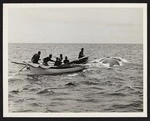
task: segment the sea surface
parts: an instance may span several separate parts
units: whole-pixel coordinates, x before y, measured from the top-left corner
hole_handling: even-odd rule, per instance
[[[8,101],[9,112],[74,112],[143,112],[143,44],[53,44],[49,43],[43,44],[38,43],[38,44],[33,43],[29,44],[21,44],[17,43],[15,44],[9,43],[8,54],[9,61],[8,62],[8,88],[9,92]],[[53,76],[49,75],[29,76],[21,74],[15,74],[24,66],[11,63],[11,61],[23,62],[24,61],[30,61],[33,55],[40,50],[41,52],[41,59],[49,55],[49,54],[53,54],[53,60],[61,54],[68,57],[69,61],[77,59],[80,48],[84,48],[84,53],[89,56],[89,62],[87,63],[88,69],[81,72],[70,74],[57,75]],[[123,61],[121,66],[108,67],[104,65],[100,64],[98,60],[108,57],[118,57]]]

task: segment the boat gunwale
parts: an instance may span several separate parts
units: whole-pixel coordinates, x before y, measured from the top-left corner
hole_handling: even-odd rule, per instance
[[[85,66],[83,65],[73,64],[75,65],[69,66],[64,67],[66,66],[62,67],[64,66],[54,66],[47,68],[45,68],[39,65],[38,66],[34,66],[28,63],[27,65],[32,67],[35,68],[47,69],[45,70],[50,69],[69,69],[70,67],[70,69],[78,67],[85,68]],[[46,66],[45,65],[45,67],[46,67]]]

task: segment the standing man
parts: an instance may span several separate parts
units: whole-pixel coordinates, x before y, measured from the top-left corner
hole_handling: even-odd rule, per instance
[[[31,60],[32,63],[35,63],[40,64],[38,62],[40,59],[41,52],[39,50],[38,53],[34,54]]]
[[[81,48],[81,50],[79,54],[78,59],[82,58],[83,56],[84,58],[84,52],[83,54],[84,48]]]

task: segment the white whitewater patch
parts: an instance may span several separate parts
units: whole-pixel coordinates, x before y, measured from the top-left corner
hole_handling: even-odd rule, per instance
[[[17,73],[19,72],[15,73],[7,78],[9,79],[7,80],[12,79],[18,75],[20,73]]]
[[[89,65],[88,63],[89,67],[103,67],[101,66],[108,68],[112,67],[111,66],[111,63],[104,63],[102,62],[108,58],[99,58],[101,59],[97,59],[90,61]],[[115,66],[124,66],[125,63],[129,63],[129,61],[123,58],[119,57],[109,57],[109,59],[112,59],[119,63],[119,65],[112,65]]]
[[[119,57],[114,57],[120,59],[122,62],[127,63],[131,63],[129,61],[123,58]]]
[[[67,76],[72,77],[79,75],[76,73],[72,73],[74,74],[70,74]]]

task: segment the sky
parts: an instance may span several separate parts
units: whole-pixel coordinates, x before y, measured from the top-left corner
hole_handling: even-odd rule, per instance
[[[8,42],[11,43],[143,43],[143,8],[114,8],[109,7],[105,8],[97,7],[56,7],[28,7],[13,7],[8,9]]]

